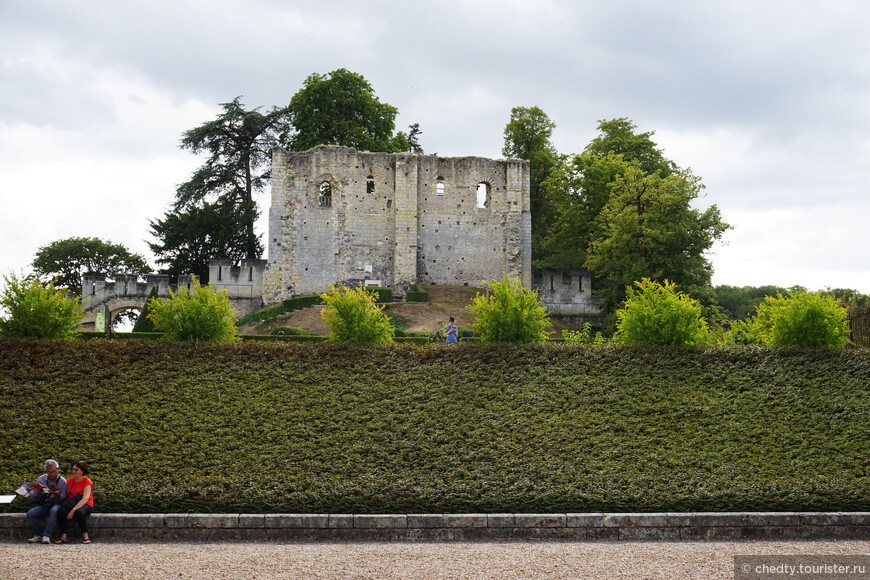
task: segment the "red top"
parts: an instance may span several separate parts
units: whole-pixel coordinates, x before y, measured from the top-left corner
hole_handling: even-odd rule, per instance
[[[86,503],[93,508],[93,483],[86,475],[81,481],[77,482],[71,477],[67,480],[68,484],[67,493],[67,498],[73,498],[77,493],[81,493],[84,497],[84,490],[86,486],[91,486],[91,494]]]

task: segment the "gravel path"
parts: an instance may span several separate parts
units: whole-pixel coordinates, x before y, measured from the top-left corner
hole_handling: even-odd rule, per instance
[[[870,541],[644,542],[638,542],[386,543],[314,543],[300,544],[278,543],[100,543],[96,541],[90,545],[72,544],[61,546],[30,545],[25,543],[0,543],[0,579],[61,578],[453,578],[641,578],[700,579],[733,578],[733,554],[804,554],[837,555],[870,554]]]

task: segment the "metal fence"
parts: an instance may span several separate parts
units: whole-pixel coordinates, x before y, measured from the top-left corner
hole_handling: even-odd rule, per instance
[[[850,315],[849,319],[850,334],[849,339],[857,346],[866,347],[870,347],[870,308],[866,310]]]

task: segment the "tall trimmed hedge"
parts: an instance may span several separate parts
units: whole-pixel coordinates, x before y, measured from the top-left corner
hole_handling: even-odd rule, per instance
[[[458,345],[344,345],[332,343],[240,342],[226,345],[100,340],[95,341],[0,339],[0,398],[13,403],[0,407],[0,444],[5,450],[0,486],[10,490],[38,475],[47,456],[62,462],[82,458],[92,463],[97,512],[351,513],[773,511],[870,511],[866,450],[870,447],[870,351],[763,347],[588,347],[566,344],[508,345],[464,341]],[[45,399],[33,393],[50,393],[55,409],[76,408],[75,437],[32,437],[33,427],[45,423]],[[24,511],[30,504],[16,499],[11,510]]]

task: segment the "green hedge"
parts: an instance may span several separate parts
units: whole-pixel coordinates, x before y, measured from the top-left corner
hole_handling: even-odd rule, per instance
[[[163,334],[162,332],[117,332],[112,334],[108,334],[104,332],[97,332],[89,331],[87,332],[79,332],[76,338],[89,339],[102,339],[106,338],[115,339],[135,339],[139,338],[144,339],[158,339],[162,338]]]
[[[380,287],[370,286],[365,289],[372,292],[376,293],[376,302],[380,304],[383,303],[388,303],[392,302],[392,289],[388,287]]]
[[[406,297],[405,298],[406,302],[415,303],[427,303],[429,300],[429,296],[428,294],[419,283],[413,285],[414,291],[406,293]]]
[[[49,456],[65,463],[78,457],[92,462],[97,512],[353,513],[775,511],[870,511],[867,451],[870,446],[870,352],[748,347],[695,348],[587,346],[550,343],[520,346],[479,343],[422,347],[412,343],[382,346],[243,341],[227,345],[175,343],[149,340],[5,340],[0,346],[0,444],[5,451],[0,487],[12,490],[42,472],[42,462]],[[35,426],[51,424],[46,398],[57,416],[75,408],[73,422],[64,422],[58,437],[33,436]],[[30,504],[16,499],[11,510],[24,511]]]
[[[280,304],[261,309],[241,317],[236,322],[236,326],[242,326],[274,318],[281,315],[322,303],[320,296],[302,296],[286,299]]]
[[[256,341],[272,341],[295,342],[319,342],[328,340],[327,336],[312,334],[300,335],[296,334],[286,335],[279,335],[271,334],[269,335],[237,335],[241,340],[249,342]]]

